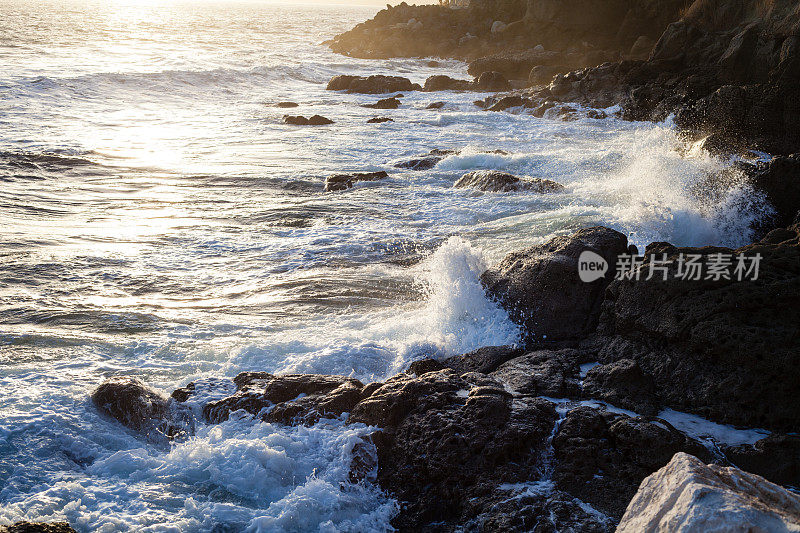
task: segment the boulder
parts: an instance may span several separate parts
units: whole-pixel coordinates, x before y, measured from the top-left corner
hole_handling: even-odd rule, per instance
[[[569,411],[559,425],[553,440],[555,467],[553,478],[556,488],[569,493],[614,518],[619,519],[643,479],[669,462],[675,453],[683,451],[711,459],[707,449],[663,420],[650,417],[631,417],[599,410],[591,407],[578,407]]]
[[[510,254],[499,264],[485,272],[481,278],[488,295],[496,300],[508,311],[511,318],[523,327],[526,338],[530,341],[536,340],[555,341],[582,338],[595,330],[597,324],[605,291],[613,276],[618,255],[628,251],[627,238],[619,232],[603,227],[594,227],[581,230],[570,236],[561,236],[523,251]],[[578,275],[578,258],[585,250],[598,255],[610,266],[603,277],[589,283],[581,281]]]
[[[560,192],[565,188],[562,185],[552,181],[538,178],[524,179],[504,172],[493,170],[481,170],[470,172],[465,174],[453,184],[455,188],[473,188],[487,192],[497,192],[530,191],[545,194],[543,193]]]
[[[533,103],[530,99],[517,95],[503,97],[487,109],[490,111],[502,111],[516,107],[532,107]]]
[[[507,389],[523,395],[544,396],[559,398],[575,398],[579,396],[579,368],[578,364],[581,354],[575,350],[567,349],[559,351],[543,350],[531,352],[512,359],[502,364],[494,371],[490,375],[505,385]]]
[[[800,395],[800,341],[796,326],[800,321],[800,229],[799,225],[771,233],[758,242],[733,250],[722,248],[677,248],[666,243],[651,244],[645,252],[645,264],[653,257],[667,262],[667,281],[660,274],[647,281],[647,266],[638,278],[613,280],[609,285],[598,328],[599,359],[606,363],[627,359],[634,360],[643,373],[652,378],[659,404],[690,412],[718,422],[790,432],[797,431],[800,414],[800,404],[785,400]],[[677,276],[681,254],[697,256],[702,280],[682,279]],[[708,271],[720,253],[732,261],[726,278],[708,279]],[[740,255],[745,258],[744,267],[752,267],[752,258],[760,257],[757,280],[740,270],[741,281],[737,280],[736,267]]]
[[[511,89],[511,86],[507,78],[500,73],[496,72],[484,72],[479,75],[474,85],[477,90],[482,91],[493,92],[506,91]]]
[[[395,109],[399,108],[401,103],[400,100],[395,97],[390,98],[382,99],[377,102],[373,104],[367,104],[362,107],[377,109]]]
[[[724,445],[720,449],[731,463],[749,472],[757,474],[774,483],[796,487],[800,485],[800,437],[796,434],[791,435],[774,433],[752,445],[746,444],[734,446]]]
[[[171,439],[184,437],[193,433],[193,422],[190,412],[171,400],[151,389],[138,379],[124,376],[117,376],[106,380],[92,394],[92,401],[101,412],[112,417],[126,427],[144,434],[149,437],[158,439],[164,437]]]
[[[367,120],[367,123],[380,123],[391,122],[395,121],[391,118],[387,117],[374,117]]]
[[[302,116],[296,116],[286,115],[283,117],[283,121],[285,124],[296,125],[328,125],[334,123],[334,121],[322,116],[318,115],[314,115],[309,118]]]
[[[766,193],[768,199],[776,211],[775,216],[768,221],[772,227],[786,227],[793,223],[800,210],[800,153],[787,156],[776,156],[766,163],[759,163],[751,173],[751,178],[755,186]]]
[[[286,424],[299,424],[312,425],[322,418],[334,418],[352,410],[362,397],[363,384],[357,380],[340,376],[308,374],[289,374],[278,376],[263,372],[246,372],[238,375],[233,379],[237,389],[235,394],[223,399],[210,402],[203,407],[203,415],[211,423],[219,423],[227,420],[232,412],[242,410],[265,421]]]
[[[428,77],[424,85],[424,91],[441,91],[445,90],[464,91],[472,89],[473,82],[469,80],[465,80],[455,79],[445,75],[436,75]]]
[[[22,521],[6,526],[0,525],[0,533],[76,533],[76,530],[71,527],[67,522],[57,522],[45,523]]]
[[[361,181],[375,181],[387,178],[389,173],[383,171],[374,172],[354,173],[333,175],[326,178],[325,187],[325,192],[339,191],[348,189],[353,187],[353,183]]]
[[[655,415],[660,411],[653,377],[646,375],[634,360],[623,359],[612,363],[598,366],[589,370],[583,382],[582,390],[585,397],[605,401],[612,405],[630,410],[643,415]]]
[[[492,372],[505,362],[510,360],[523,354],[524,350],[520,347],[511,345],[507,346],[493,346],[483,347],[467,353],[445,359],[441,364],[456,371],[457,373],[462,374],[468,372],[477,372],[487,374]]]
[[[434,167],[437,163],[444,158],[440,156],[427,156],[425,157],[412,159],[395,164],[395,168],[399,168],[419,171],[428,170]]]
[[[667,465],[645,479],[630,503],[617,529],[618,533],[638,533],[644,531],[667,531],[679,533],[702,531],[750,532],[755,531],[800,531],[800,496],[771,483],[759,476],[735,468],[704,464],[701,460],[685,453],[677,453]]]
[[[337,91],[341,90],[351,93],[374,94],[383,94],[404,91],[417,91],[421,90],[420,84],[414,84],[407,78],[395,76],[373,75],[368,77],[344,75],[339,75],[331,79],[327,86],[327,90],[332,90]]]
[[[438,101],[440,102],[433,102],[426,106],[426,109],[439,109],[443,108],[446,104],[444,102]]]

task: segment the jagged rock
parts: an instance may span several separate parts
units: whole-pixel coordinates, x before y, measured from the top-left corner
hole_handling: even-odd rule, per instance
[[[359,422],[383,428],[372,436],[378,451],[378,482],[403,503],[401,513],[392,523],[401,530],[449,530],[490,510],[478,502],[503,484],[527,481],[535,474],[539,456],[537,451],[542,448],[555,420],[553,405],[541,399],[527,398],[513,399],[498,382],[482,374],[470,373],[459,375],[449,368],[420,375],[401,374],[386,381],[353,409],[348,422]]]
[[[327,86],[327,90],[332,90],[336,91],[343,90],[349,93],[376,94],[382,94],[405,91],[417,91],[421,90],[421,85],[412,83],[408,78],[395,76],[375,75],[366,77],[346,75],[339,75],[331,79]]]
[[[322,116],[318,115],[314,115],[309,118],[302,116],[297,116],[285,115],[283,118],[283,122],[287,124],[294,125],[328,125],[334,123],[334,121]]]
[[[523,354],[524,352],[523,348],[511,345],[506,346],[495,346],[483,347],[467,353],[445,359],[442,363],[446,367],[451,368],[460,374],[468,372],[477,372],[487,374],[496,370],[499,366],[508,361]]]
[[[522,179],[518,177],[504,172],[493,170],[483,170],[479,171],[475,171],[464,174],[454,185],[455,188],[474,188],[482,191],[497,192],[530,191],[538,193],[543,193],[558,192],[564,189],[563,185],[557,183],[550,180],[537,178],[527,179]]]
[[[679,533],[702,531],[750,532],[755,531],[800,531],[800,496],[771,483],[760,477],[735,468],[706,465],[699,459],[683,453],[677,453],[668,464],[644,480],[628,507],[617,529],[617,533],[638,533],[644,531],[669,531]]]
[[[583,383],[583,393],[588,398],[603,400],[615,406],[631,410],[643,415],[656,415],[659,411],[659,407],[654,382],[652,377],[644,373],[635,361],[628,359],[623,359],[613,363],[592,368],[587,374]]]
[[[6,526],[0,525],[0,533],[77,533],[67,522],[59,522],[43,523],[22,521]]]
[[[401,103],[400,100],[395,97],[391,97],[393,98],[382,99],[377,102],[373,104],[367,104],[362,107],[377,109],[395,109],[399,108]]]
[[[436,75],[428,77],[424,85],[424,91],[441,91],[445,90],[464,91],[472,89],[473,82],[470,80],[463,80],[455,79],[445,75]]]
[[[660,419],[648,417],[633,418],[588,407],[578,407],[569,411],[559,426],[553,440],[556,463],[553,478],[557,488],[585,501],[612,517],[619,519],[643,479],[669,462],[675,453],[683,451],[711,459],[708,451],[700,444]]]
[[[284,108],[294,108],[300,106],[297,103],[288,101],[283,101],[285,102],[278,102],[275,107]]]
[[[445,102],[433,102],[426,106],[426,109],[440,109],[444,107],[446,105]]]
[[[339,191],[348,189],[353,187],[353,183],[361,181],[375,181],[387,178],[388,177],[388,173],[384,171],[375,171],[377,172],[354,173],[333,175],[326,178],[325,187],[325,192]]]
[[[776,433],[758,441],[754,445],[722,446],[721,450],[730,462],[743,469],[761,476],[772,482],[795,487],[800,486],[800,436],[781,434]]]
[[[203,409],[203,414],[210,423],[218,423],[227,420],[233,411],[243,410],[266,421],[287,424],[314,424],[321,418],[336,417],[346,412],[350,412],[361,399],[364,385],[357,380],[341,376],[289,374],[278,376],[262,372],[247,372],[237,375],[234,379],[237,389],[236,393],[224,399],[208,403]]]
[[[800,226],[793,226],[737,250],[721,248],[679,248],[663,243],[651,244],[645,252],[645,264],[651,256],[668,262],[668,280],[662,277],[614,280],[609,286],[598,328],[600,360],[607,363],[624,359],[633,359],[645,374],[652,377],[659,403],[679,410],[692,412],[718,422],[790,432],[796,431],[800,413],[800,404],[785,400],[800,395],[800,341],[796,326],[800,320]],[[698,255],[703,277],[707,277],[709,262],[720,253],[733,255],[728,279],[684,280],[676,276],[680,255]],[[760,253],[757,281],[741,272],[742,281],[736,281],[735,269],[739,253],[751,259]]]
[[[510,108],[519,107],[532,107],[533,103],[531,100],[517,95],[512,96],[507,96],[502,98],[490,107],[487,109],[490,111],[503,111]]]
[[[417,171],[428,170],[434,167],[438,162],[442,160],[442,156],[425,156],[427,157],[417,158],[395,164],[395,168],[399,168],[408,169]]]
[[[561,236],[523,251],[510,254],[499,264],[486,272],[480,277],[489,296],[495,299],[508,311],[511,318],[523,327],[527,339],[552,341],[582,338],[595,330],[606,288],[613,277],[617,256],[627,252],[627,238],[619,232],[603,227],[582,229],[570,236]],[[591,251],[602,257],[610,266],[605,276],[590,283],[582,282],[578,276],[578,258],[583,251]]]
[[[394,120],[390,118],[386,117],[374,117],[367,120],[367,123],[378,123],[393,122]]]
[[[481,91],[489,91],[494,92],[511,90],[511,86],[508,80],[501,74],[497,72],[484,72],[479,76],[475,82],[475,88]]]
[[[580,391],[578,382],[579,374],[579,368],[578,363],[582,354],[576,350],[567,349],[558,351],[543,350],[531,352],[507,361],[489,375],[505,384],[507,388],[520,394],[561,398],[576,398]]]
[[[124,376],[118,376],[107,379],[92,393],[92,401],[101,412],[112,417],[125,426],[153,438],[166,437],[172,439],[186,436],[193,433],[193,424],[190,412],[151,389],[138,379]]]
[[[773,227],[785,227],[792,224],[800,209],[800,152],[786,157],[779,156],[766,163],[759,163],[752,175],[754,185],[765,192],[771,204],[776,210],[776,215],[773,220],[769,221]]]

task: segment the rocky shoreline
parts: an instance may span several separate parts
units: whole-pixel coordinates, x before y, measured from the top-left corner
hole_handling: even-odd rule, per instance
[[[578,278],[578,257],[588,249],[612,263],[632,251],[624,235],[604,227],[588,228],[506,257],[482,276],[487,292],[499,301],[527,333],[525,345],[486,348],[444,360],[415,360],[407,371],[382,382],[366,384],[343,376],[243,372],[231,381],[215,379],[190,383],[165,398],[133,378],[114,377],[97,389],[92,398],[98,408],[130,428],[157,439],[182,439],[194,433],[193,412],[202,414],[200,423],[217,424],[235,415],[278,424],[310,425],[331,417],[376,429],[352,449],[350,483],[375,483],[399,500],[402,508],[392,524],[400,531],[610,531],[654,514],[640,483],[669,463],[676,476],[692,474],[698,467],[675,468],[674,461],[745,468],[760,487],[769,483],[800,487],[800,438],[796,435],[800,406],[791,400],[800,392],[800,342],[796,329],[800,316],[800,224],[770,232],[764,239],[738,250],[676,248],[664,242],[649,245],[644,254],[698,254],[705,265],[719,252],[763,255],[758,280],[697,281],[615,279],[613,271],[588,284]],[[684,432],[665,419],[672,408],[703,416],[711,422],[765,428],[757,441],[739,442]],[[753,512],[766,512],[765,520],[800,528],[796,494],[770,484],[783,504],[742,488]],[[721,520],[721,509],[708,504],[703,516]],[[735,516],[728,525],[737,531]]]

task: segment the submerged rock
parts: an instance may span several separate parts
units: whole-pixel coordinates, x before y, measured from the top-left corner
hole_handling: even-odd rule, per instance
[[[367,123],[380,123],[391,122],[395,121],[391,118],[387,117],[374,117],[367,120]]]
[[[497,192],[530,191],[540,193],[558,192],[564,189],[563,185],[550,180],[537,178],[527,179],[522,179],[518,177],[504,172],[493,170],[482,170],[470,172],[465,174],[453,184],[455,188],[465,188],[469,187],[488,192]]]
[[[67,522],[54,522],[46,523],[22,521],[6,526],[0,525],[0,533],[76,533],[76,530],[71,527]]]
[[[336,91],[343,90],[350,93],[375,94],[384,94],[405,91],[419,91],[423,88],[418,84],[414,84],[407,78],[395,76],[375,75],[366,77],[346,75],[340,75],[332,78],[327,85],[327,90],[332,90]]]
[[[299,104],[295,102],[286,101],[282,102],[278,102],[275,107],[284,108],[295,108],[299,106]]]
[[[502,262],[484,273],[481,278],[488,295],[498,301],[509,313],[511,319],[523,326],[526,338],[530,341],[536,340],[555,341],[583,338],[596,328],[606,287],[614,276],[614,268],[618,255],[626,253],[628,248],[626,235],[601,226],[581,230],[569,236],[561,236],[523,251],[507,255]],[[584,251],[590,251],[600,256],[610,267],[603,277],[589,283],[581,281],[578,275],[578,258]]]
[[[285,124],[296,125],[326,125],[333,124],[334,121],[325,117],[318,115],[314,115],[309,118],[302,116],[298,116],[286,115],[283,117],[283,121]]]
[[[444,102],[438,101],[440,102],[433,102],[426,106],[426,109],[439,109],[443,108],[446,104]]]
[[[382,99],[377,102],[373,104],[367,104],[362,107],[377,109],[395,109],[399,108],[401,103],[399,99],[395,97],[390,98]]]
[[[151,389],[138,379],[123,376],[109,378],[96,389],[92,395],[92,401],[101,412],[112,417],[125,426],[151,437],[179,438],[193,433],[193,423],[190,413],[185,409]]]
[[[203,408],[203,415],[210,423],[218,423],[227,420],[233,411],[243,410],[268,422],[276,422],[286,424],[313,424],[322,418],[335,417],[349,411],[359,402],[364,385],[357,380],[340,376],[308,374],[290,374],[278,376],[263,372],[245,372],[235,377],[234,382],[237,388],[236,393],[226,398],[208,403]]]
[[[399,168],[408,169],[417,171],[428,170],[434,167],[437,163],[444,158],[440,156],[426,156],[428,157],[417,158],[395,164],[395,168]]]
[[[339,191],[348,189],[353,187],[353,183],[361,181],[375,181],[387,178],[388,177],[388,173],[384,171],[378,171],[374,172],[341,174],[330,176],[326,178],[325,187],[325,192]]]
[[[734,467],[719,467],[715,465],[707,465],[697,458],[683,453],[677,453],[667,465],[645,479],[630,503],[617,529],[617,533],[638,533],[644,531],[666,531],[684,533],[699,531],[749,532],[754,531],[800,531],[800,497],[756,475],[745,472]]]

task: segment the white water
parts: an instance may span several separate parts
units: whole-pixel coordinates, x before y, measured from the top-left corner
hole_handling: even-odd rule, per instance
[[[349,447],[366,429],[333,424],[293,429],[237,419],[216,427],[199,426],[197,438],[167,449],[148,444],[97,413],[88,398],[92,390],[109,374],[136,375],[166,393],[197,378],[232,377],[243,370],[341,373],[369,381],[391,376],[418,356],[451,354],[514,341],[518,332],[499,308],[485,299],[477,279],[483,269],[506,253],[588,225],[604,224],[628,233],[637,245],[666,240],[678,245],[747,243],[750,221],[766,207],[737,180],[710,188],[703,184],[727,165],[701,152],[683,151],[670,125],[626,123],[612,119],[569,122],[482,111],[471,103],[484,94],[406,94],[400,110],[377,112],[359,106],[376,97],[325,92],[326,80],[339,73],[399,73],[419,82],[434,72],[466,77],[466,66],[451,61],[432,68],[423,60],[362,61],[334,55],[318,43],[372,15],[371,9],[200,2],[33,2],[0,0],[0,409],[0,521],[67,519],[82,531],[258,531],[380,530],[386,527],[395,503],[375,490],[346,483]],[[485,194],[451,188],[464,171],[488,167],[564,183],[563,195]],[[345,170],[389,170],[391,177],[338,194],[321,193],[324,176]],[[291,114],[323,114],[337,123],[321,128],[284,127],[275,101],[300,102]],[[392,164],[437,148],[462,149],[426,172],[398,171]],[[375,114],[393,116],[394,123],[365,124]],[[435,99],[449,102],[442,112],[423,109]],[[509,155],[483,153],[499,148]]]

